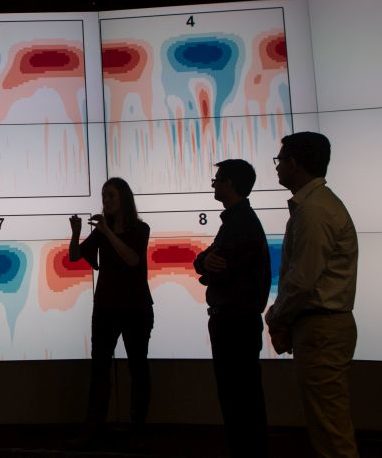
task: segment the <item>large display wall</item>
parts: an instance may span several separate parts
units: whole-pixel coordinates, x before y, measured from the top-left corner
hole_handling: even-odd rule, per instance
[[[378,282],[382,252],[382,220],[378,202],[380,193],[382,98],[379,88],[382,66],[376,56],[381,53],[379,21],[382,17],[382,6],[371,0],[360,6],[355,0],[278,0],[81,13],[0,14],[0,222],[0,358],[8,360],[89,358],[92,299],[96,276],[85,262],[71,263],[68,258],[69,216],[75,213],[83,217],[84,237],[91,231],[85,223],[89,215],[101,211],[101,186],[108,176],[122,176],[133,188],[140,216],[152,227],[148,253],[149,280],[154,300],[155,324],[150,345],[151,358],[210,358],[204,290],[191,264],[196,254],[210,243],[220,224],[221,203],[214,201],[210,180],[215,174],[214,163],[227,158],[244,158],[254,165],[258,178],[250,199],[267,232],[272,260],[272,287],[269,304],[273,303],[277,290],[281,246],[288,214],[286,202],[291,193],[279,186],[272,159],[279,151],[282,136],[307,129],[326,133],[332,143],[332,158],[328,175],[329,186],[343,199],[353,217],[359,235],[360,255],[359,274],[355,313],[360,332],[356,358],[380,360],[382,346],[378,323],[380,317]],[[276,358],[266,332],[262,358]],[[121,343],[116,348],[116,357],[125,356]],[[354,35],[355,27],[368,33]]]

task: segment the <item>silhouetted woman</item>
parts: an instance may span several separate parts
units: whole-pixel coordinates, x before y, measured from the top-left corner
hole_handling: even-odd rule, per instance
[[[139,219],[132,192],[127,182],[120,178],[110,178],[104,185],[102,191],[103,213],[91,217],[88,222],[95,230],[80,244],[81,220],[76,214],[70,218],[72,236],[69,252],[72,262],[84,257],[99,273],[94,298],[94,304],[92,320],[92,368],[87,423],[89,436],[96,433],[106,420],[110,393],[110,371],[113,353],[121,333],[127,353],[131,380],[131,422],[138,426],[143,425],[148,411],[150,395],[150,376],[147,358],[149,338],[153,325],[153,303],[147,280],[147,261],[146,256],[150,227]]]

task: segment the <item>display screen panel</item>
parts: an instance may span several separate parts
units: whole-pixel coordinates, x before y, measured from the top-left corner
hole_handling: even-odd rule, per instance
[[[150,358],[211,358],[205,291],[191,265],[196,255],[211,243],[220,225],[221,204],[214,200],[210,181],[216,171],[214,164],[227,158],[243,158],[254,165],[258,178],[249,199],[266,231],[272,262],[272,283],[269,306],[276,298],[282,240],[288,218],[287,200],[292,195],[279,185],[272,158],[278,154],[281,137],[302,130],[321,131],[332,141],[332,158],[327,178],[330,186],[348,206],[359,234],[360,258],[355,314],[359,332],[356,358],[381,360],[381,338],[371,322],[378,322],[378,257],[382,224],[377,202],[381,193],[378,175],[382,139],[380,131],[379,88],[367,69],[379,69],[374,57],[353,46],[341,14],[361,14],[359,5],[341,0],[318,2],[306,0],[282,0],[195,5],[85,13],[45,13],[0,15],[0,76],[2,105],[0,109],[0,356],[1,360],[81,359],[90,357],[90,330],[93,296],[97,276],[86,263],[69,263],[70,215],[77,214],[83,218],[82,239],[89,235],[88,216],[102,211],[101,188],[107,177],[121,176],[131,184],[141,218],[152,227],[148,250],[149,282],[154,301],[155,322],[149,349]],[[366,48],[376,50],[376,24],[363,16],[359,23],[372,25],[368,35],[361,35]],[[368,89],[355,94],[354,88],[360,72],[357,62],[363,65]],[[265,329],[262,358],[277,358]],[[123,346],[119,341],[114,356],[125,357]]]

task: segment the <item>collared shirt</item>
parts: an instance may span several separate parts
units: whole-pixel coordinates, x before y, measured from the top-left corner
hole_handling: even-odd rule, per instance
[[[244,199],[233,206],[225,210],[221,214],[222,223],[212,245],[198,255],[194,262],[195,270],[202,275],[199,281],[207,286],[206,297],[208,305],[233,310],[251,309],[259,312],[263,311],[267,303],[271,281],[270,257],[266,237],[261,224],[255,212],[251,207],[248,199]],[[204,267],[204,258],[212,251],[227,261],[227,268],[220,272],[208,272]]]
[[[343,203],[326,185],[325,178],[315,178],[299,190],[288,202],[290,217],[287,224],[283,247],[278,293],[273,309],[272,320],[281,324],[291,324],[302,312],[319,308],[339,312],[352,311],[354,304],[356,285],[358,250],[357,236],[352,220]]]

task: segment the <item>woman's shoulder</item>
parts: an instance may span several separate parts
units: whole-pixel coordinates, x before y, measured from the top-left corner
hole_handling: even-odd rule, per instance
[[[147,223],[141,219],[138,219],[137,221],[139,226],[140,225],[142,227],[147,227],[147,228],[151,227],[147,224],[149,223]]]
[[[150,226],[145,222],[141,220],[138,220],[136,224],[128,230],[128,232],[132,231],[131,232],[139,234],[149,234],[150,232]]]
[[[150,231],[150,227],[147,223],[142,220],[138,220],[138,226],[141,230]]]

